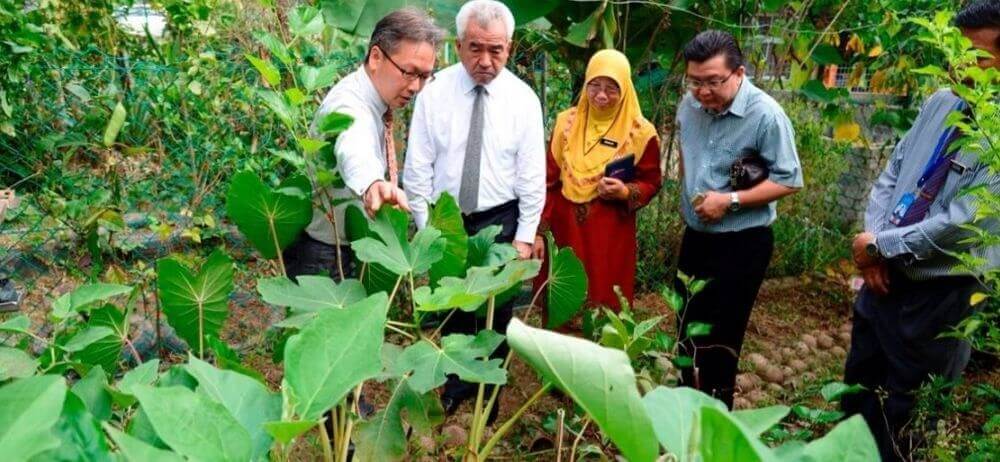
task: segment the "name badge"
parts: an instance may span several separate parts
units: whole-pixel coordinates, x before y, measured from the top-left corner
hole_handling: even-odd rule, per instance
[[[902,196],[894,209],[891,217],[889,221],[894,225],[898,225],[915,199],[915,195],[912,193],[907,193]]]
[[[601,137],[599,141],[600,144],[613,148],[619,147],[618,146],[618,142],[605,138]]]
[[[960,162],[952,158],[950,161],[950,166],[951,170],[959,174],[959,175],[963,175],[968,169],[968,167]]]

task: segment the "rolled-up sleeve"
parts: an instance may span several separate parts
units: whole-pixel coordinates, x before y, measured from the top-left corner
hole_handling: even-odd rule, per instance
[[[760,138],[760,154],[768,164],[770,181],[792,188],[803,188],[803,178],[802,171],[795,145],[795,135],[791,122],[780,108],[776,108],[775,112],[761,121]]]
[[[519,213],[518,226],[515,236],[516,240],[530,243],[534,241],[544,204],[546,188],[546,149],[544,139],[544,128],[540,103],[537,98],[532,94],[524,100],[532,102],[526,105],[526,112],[516,161],[517,173],[515,191],[519,201]]]
[[[428,210],[429,204],[433,199],[433,163],[435,156],[432,138],[428,131],[429,115],[427,111],[426,96],[421,95],[416,99],[407,142],[407,149],[403,175],[404,188],[407,194],[414,219],[418,229],[423,229],[428,219]]]

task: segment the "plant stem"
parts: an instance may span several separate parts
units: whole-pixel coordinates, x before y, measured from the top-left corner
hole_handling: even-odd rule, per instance
[[[588,415],[584,418],[584,423],[576,437],[571,448],[570,458],[569,462],[575,462],[576,451],[579,443],[581,440],[587,428],[591,421],[590,416]]]
[[[488,418],[489,413],[487,408],[484,409],[483,402],[485,391],[485,383],[480,383],[478,387],[472,424],[472,432],[470,436],[470,452],[477,453]],[[489,298],[487,307],[486,326],[486,330],[492,330],[495,311],[495,295]],[[487,355],[483,360],[488,361],[491,359]],[[498,390],[498,386],[494,386],[494,390]]]
[[[341,451],[339,461],[342,462],[347,462],[349,449],[350,446],[349,441],[351,436],[354,420],[351,413],[346,413],[345,417],[346,421],[345,431],[343,433],[343,442],[341,446]],[[353,395],[354,399],[352,405],[354,414],[360,414],[359,405],[359,399],[364,383],[364,381],[355,387]]]
[[[330,440],[326,430],[325,422],[320,422],[320,428],[321,442],[323,449],[324,461],[329,462],[333,462],[333,456],[330,445]]]
[[[564,442],[565,414],[565,410],[561,408],[557,410],[558,420],[557,432],[556,447],[556,462],[562,462],[562,450]]]
[[[271,234],[275,248],[275,250],[278,260],[280,269],[283,276],[287,277],[287,273],[283,258],[281,246],[280,246],[278,241],[273,217],[270,217],[268,223]]]
[[[387,323],[385,327],[403,336],[412,341],[417,339],[416,338],[416,337],[409,333],[399,328],[398,328],[391,324]]]
[[[518,421],[525,411],[546,392],[551,388],[552,383],[545,383],[542,387],[523,404],[494,434],[487,442],[478,454],[479,460],[486,460],[486,457],[500,440],[501,437],[512,428],[514,424]]]

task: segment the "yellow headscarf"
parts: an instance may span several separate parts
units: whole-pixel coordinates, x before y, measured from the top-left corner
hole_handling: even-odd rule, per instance
[[[585,203],[597,197],[597,186],[604,173],[605,165],[614,160],[633,153],[637,164],[650,139],[658,136],[655,127],[643,117],[631,76],[631,68],[626,56],[617,50],[607,49],[595,53],[588,64],[585,77],[585,85],[598,77],[606,77],[615,81],[620,89],[620,96],[616,106],[602,111],[590,105],[585,87],[576,106],[558,115],[552,138],[551,152],[561,171],[562,195],[574,203]]]

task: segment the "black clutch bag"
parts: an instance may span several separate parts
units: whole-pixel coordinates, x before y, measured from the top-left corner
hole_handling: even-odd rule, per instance
[[[636,157],[632,154],[630,154],[606,164],[604,176],[618,179],[624,183],[628,183],[635,180],[636,174],[634,162]]]
[[[730,172],[730,183],[732,190],[737,191],[752,188],[769,177],[769,170],[764,159],[761,156],[758,150],[749,147],[743,149],[739,158],[732,164]]]

